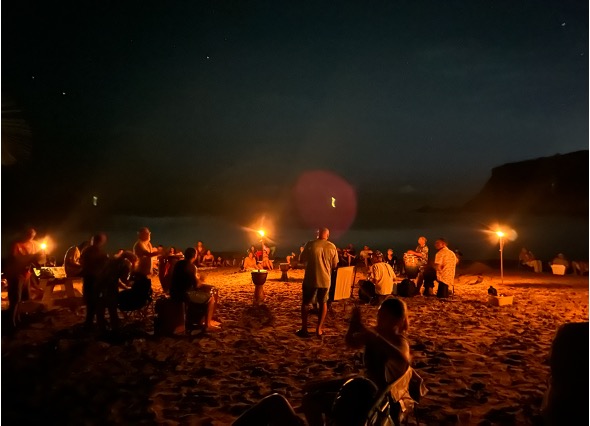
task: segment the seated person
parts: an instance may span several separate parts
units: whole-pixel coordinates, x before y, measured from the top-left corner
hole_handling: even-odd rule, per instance
[[[351,266],[354,262],[355,257],[356,259],[356,252],[353,245],[348,243],[347,247],[343,248],[341,251],[342,266]]]
[[[582,261],[572,261],[571,265],[573,270],[574,274],[579,275],[589,274],[588,273],[589,271],[589,267],[588,262]]]
[[[565,268],[566,273],[570,272],[570,262],[565,258],[564,254],[560,253],[550,262],[550,265],[563,265]]]
[[[211,287],[199,282],[197,269],[194,263],[197,257],[196,248],[190,247],[185,250],[184,259],[177,262],[173,269],[170,287],[170,295],[171,299],[180,303],[188,304],[190,303],[207,304],[207,310],[204,322],[204,326],[205,330],[214,330],[218,328],[220,323],[213,321],[213,315],[215,310],[216,304],[215,298],[211,295]]]
[[[384,262],[382,253],[378,250],[373,252],[371,259],[372,264],[368,274],[369,281],[362,281],[359,290],[359,299],[360,299],[375,305],[380,305],[385,299],[385,298],[393,293],[394,284],[396,277],[392,267],[388,263]]]
[[[212,250],[207,250],[205,255],[203,257],[202,262],[202,266],[210,267],[214,266],[215,260],[215,258],[211,251]]]
[[[252,252],[248,252],[248,255],[244,260],[241,271],[249,271],[259,269],[258,264]]]
[[[80,255],[82,250],[89,244],[86,240],[77,246],[75,245],[70,247],[66,252],[64,258],[64,264],[63,264],[65,271],[67,277],[81,277],[82,268],[80,262]]]
[[[373,251],[368,247],[370,246],[365,245],[359,254],[359,257],[363,262],[367,268],[368,268],[371,255]]]
[[[125,251],[120,256],[108,260],[105,267],[100,272],[97,278],[95,292],[95,304],[97,308],[97,324],[100,331],[106,331],[105,309],[108,310],[111,330],[115,331],[119,329],[118,304],[119,289],[128,289],[131,275],[137,268],[139,263],[138,257],[133,252]]]
[[[273,262],[271,261],[269,257],[270,253],[270,248],[265,246],[263,248],[262,262],[261,265],[263,269],[269,270],[273,270]]]
[[[542,262],[536,259],[533,253],[524,247],[523,247],[519,255],[519,262],[523,265],[531,268],[537,273],[542,271]]]
[[[406,306],[404,302],[395,298],[387,298],[378,309],[377,324],[374,328],[367,328],[362,324],[359,306],[354,308],[346,338],[346,342],[349,347],[356,348],[364,347],[364,354],[365,376],[376,385],[379,392],[383,391],[387,386],[395,381],[405,373],[410,365],[410,352],[409,345],[406,335],[409,325]],[[309,425],[324,425],[323,414],[329,413],[338,391],[348,379],[344,378],[318,382],[305,386],[302,407]]]
[[[286,256],[286,262],[289,263],[291,268],[294,269],[299,269],[304,268],[304,264],[300,262],[301,253],[303,253],[304,248],[304,244],[299,247],[298,253],[293,252],[292,251],[290,255]]]

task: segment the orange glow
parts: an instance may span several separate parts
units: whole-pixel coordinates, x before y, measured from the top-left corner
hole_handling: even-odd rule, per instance
[[[499,238],[501,238],[505,236],[505,234],[501,231],[497,231],[496,234]]]
[[[265,233],[264,230],[258,230],[258,234],[262,237],[264,237]]]

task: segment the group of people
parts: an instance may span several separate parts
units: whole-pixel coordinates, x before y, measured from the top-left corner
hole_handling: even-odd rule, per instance
[[[119,327],[118,309],[123,311],[137,309],[151,300],[152,290],[150,277],[156,272],[155,263],[156,257],[158,266],[157,270],[164,292],[169,293],[171,298],[187,303],[196,300],[207,305],[207,313],[203,320],[204,329],[214,329],[220,325],[213,318],[218,297],[217,291],[200,280],[196,266],[208,263],[207,252],[204,248],[202,242],[185,250],[184,254],[176,251],[174,247],[166,250],[161,246],[154,248],[151,242],[151,231],[144,226],[138,232],[138,236],[131,252],[121,249],[112,254],[106,252],[107,235],[103,233],[94,234],[90,240],[68,248],[64,257],[64,270],[68,278],[82,277],[82,291],[86,309],[85,328],[93,329],[95,321],[100,331],[116,331]],[[17,324],[19,303],[24,300],[42,297],[42,292],[35,280],[34,269],[40,267],[42,258],[45,254],[40,245],[35,239],[36,231],[32,228],[28,228],[22,239],[12,244],[5,272],[8,285],[9,309],[13,325]],[[199,251],[203,254],[199,264]],[[105,310],[109,315],[106,321]]]
[[[550,261],[546,263],[549,268],[553,265],[562,265],[566,274],[571,273],[578,275],[583,275],[588,273],[588,262],[580,261],[569,261],[563,253],[559,253]],[[543,262],[536,257],[530,250],[523,246],[519,254],[519,264],[537,273],[543,272],[544,268]]]

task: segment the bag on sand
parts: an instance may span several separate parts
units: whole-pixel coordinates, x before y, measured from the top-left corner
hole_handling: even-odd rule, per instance
[[[449,286],[446,284],[442,282],[439,282],[437,292],[437,297],[440,298],[448,298],[449,296]]]
[[[417,291],[415,283],[411,280],[406,278],[406,279],[402,280],[402,282],[397,285],[397,295],[400,297],[412,297],[416,295]]]

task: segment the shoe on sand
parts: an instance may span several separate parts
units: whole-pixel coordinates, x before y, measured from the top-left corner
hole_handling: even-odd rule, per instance
[[[298,337],[305,338],[309,338],[311,336],[309,332],[306,330],[301,329],[297,331],[295,333]]]

